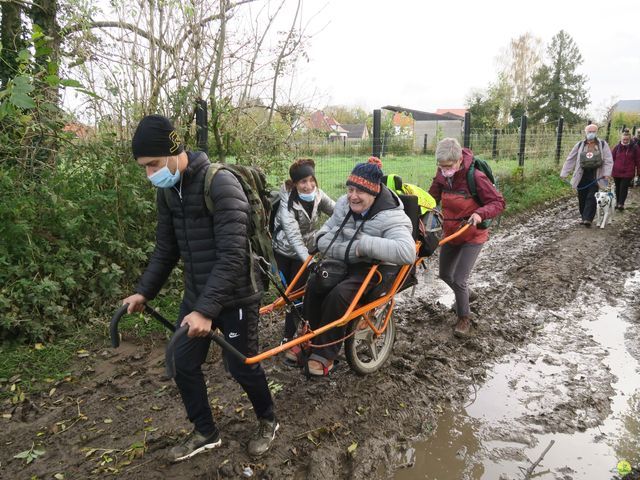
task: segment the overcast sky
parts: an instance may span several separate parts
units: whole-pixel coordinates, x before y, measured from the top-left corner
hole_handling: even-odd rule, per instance
[[[591,100],[590,113],[600,114],[601,107],[613,97],[620,99],[640,99],[640,3],[627,1],[608,2],[548,0],[533,2],[518,1],[414,0],[307,0],[305,7],[307,15],[327,4],[312,23],[316,31],[309,50],[310,62],[304,65],[301,80],[307,85],[314,85],[321,94],[320,99],[328,104],[360,105],[368,110],[390,104],[419,110],[434,111],[438,108],[463,107],[468,93],[474,87],[483,88],[496,79],[496,58],[512,39],[528,31],[548,44],[554,34],[563,29],[573,37],[584,58],[580,71],[588,76],[587,86]]]

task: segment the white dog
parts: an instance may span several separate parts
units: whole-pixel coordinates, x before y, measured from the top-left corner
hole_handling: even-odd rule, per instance
[[[612,217],[613,219],[616,203],[616,197],[614,191],[604,191],[602,190],[595,193],[595,197],[597,205],[596,220],[596,225],[600,225],[600,228],[604,228],[607,223],[611,223]]]

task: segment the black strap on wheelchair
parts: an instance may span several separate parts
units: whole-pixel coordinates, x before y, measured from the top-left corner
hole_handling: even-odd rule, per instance
[[[325,251],[321,253],[318,259],[318,262],[322,260],[326,255],[329,250],[346,224],[353,212],[349,209],[343,221],[339,227],[331,241]]]

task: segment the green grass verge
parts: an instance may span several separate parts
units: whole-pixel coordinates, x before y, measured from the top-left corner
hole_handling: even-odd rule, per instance
[[[108,345],[108,323],[111,318],[105,318],[103,323],[89,324],[64,338],[43,346],[10,344],[3,345],[0,357],[0,399],[15,398],[17,390],[11,391],[11,377],[19,376],[21,380],[17,387],[21,392],[32,393],[46,389],[50,383],[60,380],[69,375],[72,363],[78,356],[80,351],[99,345]],[[571,194],[571,188],[559,179],[556,166],[551,162],[528,163],[525,170],[518,169],[516,160],[489,161],[499,181],[499,186],[505,197],[508,207],[505,215],[517,214],[547,202]],[[405,157],[384,157],[384,168],[386,172],[399,174],[407,181],[428,189],[435,172],[435,159],[431,156],[409,156]],[[367,156],[352,158],[327,158],[318,161],[317,170],[319,181],[323,189],[335,198],[345,192],[344,182],[356,162],[366,161]],[[134,337],[140,338],[166,331],[162,325],[145,315],[132,315],[124,317],[120,324],[120,331],[125,332],[129,338]],[[177,316],[179,305],[179,292],[172,290],[169,295],[163,296],[153,304],[167,319],[173,322]]]

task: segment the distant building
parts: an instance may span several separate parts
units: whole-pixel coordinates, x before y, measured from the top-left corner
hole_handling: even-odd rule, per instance
[[[348,132],[343,126],[332,117],[325,114],[323,111],[319,110],[309,116],[306,122],[306,127],[310,130],[323,133],[331,140],[335,140],[347,138]]]
[[[366,124],[362,123],[363,124],[344,124],[340,125],[347,131],[347,140],[367,140],[369,137],[369,133]]]
[[[437,109],[435,113],[437,114],[448,115],[452,115],[457,116],[463,119],[468,110],[464,108],[456,108],[452,109]]]
[[[393,124],[398,130],[409,128],[412,132],[414,143],[414,150],[421,150],[424,145],[425,134],[427,137],[427,144],[428,148],[434,148],[436,140],[439,140],[445,137],[452,137],[461,140],[464,120],[464,114],[462,117],[455,114],[442,114],[420,111],[397,106],[385,106],[383,109],[395,112],[393,119]]]
[[[77,138],[82,139],[86,139],[93,134],[93,129],[86,125],[76,122],[72,122],[65,124],[62,130],[65,132],[73,133]]]
[[[640,114],[640,100],[619,100],[613,107],[612,113],[635,113]]]

